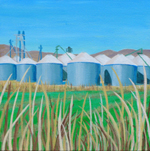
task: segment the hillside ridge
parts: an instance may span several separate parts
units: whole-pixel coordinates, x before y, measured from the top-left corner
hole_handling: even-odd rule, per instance
[[[134,49],[123,49],[119,51],[109,50],[107,50],[101,51],[90,55],[94,57],[101,54],[105,54],[107,56],[111,58],[118,54],[123,54],[125,55],[133,52],[134,51],[136,50]],[[0,57],[5,55],[9,52],[10,48],[9,45],[1,44],[0,45]],[[33,59],[33,60],[38,61],[38,59],[39,51],[37,50],[32,50],[28,52],[30,53],[30,54]],[[146,56],[150,57],[150,49],[144,49],[143,52],[143,54],[148,55]],[[42,55],[43,57],[47,55],[48,54],[54,54],[51,52],[42,52]],[[12,59],[15,55],[15,53],[12,49]],[[137,53],[133,53],[133,56],[137,56]],[[17,48],[17,52],[19,53],[19,48]],[[58,56],[62,55],[63,54],[58,54]]]

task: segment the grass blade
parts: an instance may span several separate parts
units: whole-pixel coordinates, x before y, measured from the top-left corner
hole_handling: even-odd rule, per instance
[[[31,118],[27,124],[23,132],[22,138],[19,146],[19,150],[20,150],[24,149],[21,147],[23,147],[23,143],[27,129],[29,125],[30,124],[32,119],[37,112],[38,110],[38,108]],[[29,105],[28,104],[28,106],[29,106]]]
[[[50,134],[50,117],[49,104],[48,97],[46,93],[46,91],[42,82],[41,81],[42,85],[42,88],[45,96],[46,102],[47,116],[47,122],[48,120],[47,125],[47,137],[46,146],[46,150],[49,150]]]
[[[19,89],[18,89],[14,102],[11,115],[10,124],[10,128],[9,137],[9,141],[8,146],[9,144],[9,149],[12,150],[12,144],[11,140],[12,136],[12,129],[13,117],[16,103],[18,97]]]
[[[58,121],[58,128],[59,142],[60,150],[63,150],[63,146],[61,132],[61,124],[62,126],[61,118],[61,114],[62,102],[60,105],[60,109]]]
[[[89,96],[89,100],[90,110],[90,133],[92,136],[92,111],[91,100]],[[90,136],[90,150],[92,150],[92,138]]]
[[[29,106],[28,104],[22,111],[16,119],[11,126],[12,129],[13,127],[19,119],[20,117],[25,111]],[[5,150],[5,146],[7,139],[8,136],[10,132],[10,129],[9,129],[6,134],[4,138],[2,146],[2,150]]]
[[[134,144],[134,133],[133,124],[133,120],[131,114],[131,113],[128,107],[122,98],[115,92],[114,93],[121,101],[123,103],[126,110],[128,114],[129,119],[131,127],[131,139],[133,140],[131,146],[131,150],[133,150]]]
[[[80,147],[81,139],[82,127],[81,125],[79,132],[78,146],[78,150],[80,150],[80,149],[81,145]],[[84,99],[82,110],[80,124],[82,125],[83,116],[83,112],[86,100],[87,96],[87,93]]]
[[[137,100],[138,112],[139,125],[139,129],[138,142],[138,150],[141,150],[142,148],[142,134],[143,130],[142,125],[142,116],[141,112],[140,99],[139,93],[135,85],[132,81],[133,80],[129,79],[131,82],[135,90],[137,99],[135,100]]]
[[[7,80],[2,91],[0,98],[0,104],[1,104],[4,93],[7,87],[9,81],[12,75],[12,73]]]
[[[107,94],[106,89],[104,85],[104,82],[101,76],[100,77],[103,89],[104,95],[105,95],[106,105],[107,110],[109,111],[108,97]],[[109,135],[109,125],[107,125],[107,131]],[[109,119],[109,115],[107,115],[107,119]]]
[[[39,118],[38,129],[38,142],[39,150],[42,150],[42,146],[41,133],[42,128],[41,123],[41,117],[42,109],[43,97],[42,98],[40,108],[39,114]]]
[[[70,148],[72,151],[72,144],[71,141],[72,143],[71,134],[71,117],[72,113],[73,101],[73,95],[71,98],[70,108],[69,117],[69,132],[70,144]]]

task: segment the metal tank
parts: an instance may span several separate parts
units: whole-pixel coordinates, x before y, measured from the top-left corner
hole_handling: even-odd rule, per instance
[[[137,84],[143,84],[144,82],[144,74],[143,65],[145,67],[147,78],[147,83],[150,84],[150,58],[147,56],[143,54],[139,54],[139,55],[135,57],[132,61],[137,64]]]
[[[121,54],[119,54],[115,56],[104,65],[102,78],[103,78],[105,85],[119,86],[119,83],[117,78],[113,70],[112,71],[112,67],[116,72],[123,86],[127,86],[131,85],[131,83],[129,79],[130,78],[136,85],[136,81],[137,77],[136,79],[137,69],[137,65],[123,55]]]
[[[104,68],[103,70],[105,63],[106,65],[106,61],[107,63],[111,58],[107,56],[104,54],[100,54],[96,56],[95,59],[96,59],[100,62],[101,66],[100,69],[101,67],[100,71],[101,71],[100,75],[102,76],[102,80],[104,78],[103,75],[104,75],[103,71],[104,73]]]
[[[16,63],[13,59],[6,55],[2,57],[0,57],[0,81],[4,81],[8,79],[8,77],[12,74],[11,78],[9,79],[12,80],[16,80]]]
[[[36,75],[36,81],[37,79],[37,82],[41,75],[41,79],[44,84],[47,83],[45,84],[54,85],[61,85],[63,81],[63,65],[58,59],[51,55],[46,55],[45,57],[36,64],[36,70],[37,68]]]
[[[71,60],[74,59],[76,56],[74,54],[70,53],[67,52],[67,54],[66,53],[58,57],[58,60],[61,61],[63,63],[63,80],[67,80],[67,65]],[[67,54],[69,54],[67,55]],[[68,56],[69,55],[69,56]]]
[[[98,61],[94,58],[88,54],[86,53],[80,53],[80,54],[67,64],[68,81],[70,85],[75,86],[82,86],[80,85],[86,86],[99,85],[100,83],[100,76],[99,78],[100,70],[100,65],[99,61]]]
[[[17,81],[21,81],[21,80],[25,73],[28,68],[29,68],[29,69],[25,76],[23,80],[23,82],[29,82],[29,77],[31,82],[36,82],[36,62],[29,58],[24,58],[23,60],[22,58],[22,62],[21,60],[17,65]]]

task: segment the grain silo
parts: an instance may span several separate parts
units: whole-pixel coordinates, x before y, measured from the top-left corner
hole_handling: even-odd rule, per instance
[[[129,79],[130,78],[136,85],[136,81],[137,67],[135,63],[134,63],[123,55],[124,54],[119,54],[115,56],[104,65],[104,73],[103,71],[104,75],[101,77],[104,77],[104,82],[106,85],[119,86],[119,83],[115,74],[113,70],[112,71],[112,67],[116,72],[119,77],[122,84],[123,86],[127,85],[125,86],[131,85],[131,83]]]
[[[11,78],[9,79],[12,80],[16,80],[16,63],[13,59],[6,55],[2,57],[0,57],[0,81],[4,81],[8,79],[8,77],[12,74]]]
[[[66,53],[58,57],[58,60],[62,62],[63,64],[63,80],[66,80],[67,78],[67,63],[68,63],[77,56],[75,56],[75,55],[71,53],[67,53],[66,55]]]
[[[100,65],[99,61],[98,61],[94,58],[88,54],[86,53],[81,53],[71,61],[69,62],[67,66],[68,80],[69,84],[74,86],[78,86],[82,85],[87,86],[95,85],[99,85],[100,81],[100,76],[99,78],[100,70]]]
[[[22,58],[22,62],[21,60],[17,65],[17,81],[21,81],[22,78],[28,68],[29,68],[29,69],[25,76],[23,80],[25,82],[29,82],[29,77],[31,82],[36,82],[36,62],[29,58],[24,58],[23,60]]]
[[[139,55],[135,57],[132,61],[136,64],[137,64],[137,83],[139,84],[143,84],[144,82],[144,77],[143,64],[145,67],[147,78],[147,83],[150,83],[150,66],[149,68],[150,64],[150,58],[147,56],[143,54],[140,54],[140,57]]]
[[[130,55],[126,56],[128,59],[133,60],[135,57],[133,55]]]
[[[36,65],[37,72],[36,76],[37,82],[39,78],[41,75],[41,78],[42,82],[47,84],[54,85],[60,85],[62,84],[63,76],[63,65],[58,59],[51,55],[46,55],[43,59],[39,61]]]
[[[103,80],[104,76],[103,78],[104,72],[104,66],[106,63],[107,62],[111,59],[112,58],[110,58],[104,54],[99,54],[101,55],[98,55],[94,58],[96,59],[100,62],[101,66],[100,68],[101,68],[100,72],[101,71],[100,75],[101,75]]]

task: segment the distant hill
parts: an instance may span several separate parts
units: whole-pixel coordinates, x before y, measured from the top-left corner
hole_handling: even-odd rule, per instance
[[[111,58],[118,54],[124,54],[124,55],[134,52],[132,51],[136,51],[133,49],[124,49],[117,52],[112,50],[106,50],[90,55],[94,57],[100,54],[104,54],[109,57]],[[9,45],[7,45],[1,44],[0,47],[0,57],[6,55],[9,51],[10,50]],[[38,61],[38,59],[39,51],[35,50],[31,50],[33,51],[29,51],[30,54],[32,58],[36,61]],[[143,52],[143,54],[148,55],[146,56],[150,57],[150,49],[144,49]],[[46,52],[42,52],[42,55],[43,57],[48,54],[54,54],[52,53]],[[15,53],[12,49],[12,59],[15,55]],[[133,53],[133,56],[137,56],[137,53]],[[19,50],[17,47],[17,51],[19,54]],[[58,56],[62,55],[63,54],[58,54]]]
[[[122,54],[126,55],[135,51],[135,49],[123,49],[117,52],[112,50],[106,50],[101,52],[95,53],[97,54],[92,54],[93,58],[94,57],[100,54],[104,54],[109,57],[111,58],[118,54]],[[143,52],[143,54],[148,55],[146,56],[150,57],[150,49],[144,49]],[[131,55],[136,56],[137,56],[137,53],[134,53]]]
[[[126,55],[135,51],[135,49],[125,49],[121,50],[117,52],[113,53],[115,54],[110,55],[111,58],[118,54],[122,54]],[[150,49],[144,49],[143,52],[143,54],[148,55],[146,56],[150,57]],[[134,56],[135,56],[139,55],[136,53],[131,54]],[[139,52],[140,52],[140,51],[139,50]]]
[[[115,53],[117,53],[115,51],[111,50],[107,50],[103,51],[90,55],[94,57],[101,54],[104,54],[109,57],[113,55]]]
[[[9,52],[10,48],[10,46],[2,44],[0,46],[0,57],[5,55]],[[38,59],[39,51],[35,50],[36,51],[29,51],[30,54],[33,59],[33,60],[38,61]],[[52,54],[54,53],[42,52],[42,55],[43,57],[48,54]],[[15,56],[15,53],[13,49],[12,50],[11,52],[12,58]],[[19,48],[17,48],[17,53],[19,54]],[[59,57],[61,54],[58,54]],[[24,51],[22,50],[21,50],[22,52]],[[15,48],[16,50],[16,47],[14,47]]]
[[[109,56],[111,58],[118,54],[121,54],[126,55],[136,50],[132,49],[124,49],[122,50],[121,50],[117,52],[115,52]],[[133,53],[134,56],[136,56],[136,53]]]

